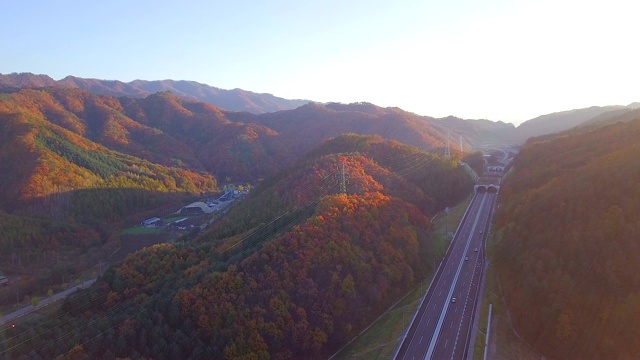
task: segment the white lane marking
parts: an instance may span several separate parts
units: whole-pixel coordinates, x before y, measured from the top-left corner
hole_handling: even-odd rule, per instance
[[[430,344],[424,359],[431,359],[435,348],[446,313],[450,304],[449,300],[452,296],[453,293],[464,262],[465,262],[464,258],[461,258],[457,270],[456,274],[450,286],[450,289],[446,300],[445,305],[441,313],[435,330],[430,339]],[[474,233],[479,220],[479,216],[476,216],[475,220],[471,228],[473,230],[470,232]],[[465,252],[467,252],[470,246],[471,242],[471,238],[468,238],[466,244],[465,248]],[[482,208],[486,199],[487,198],[483,197],[480,204],[479,208]]]

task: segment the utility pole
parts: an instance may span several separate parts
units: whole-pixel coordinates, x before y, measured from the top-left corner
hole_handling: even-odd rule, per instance
[[[446,207],[445,210],[446,217],[445,218],[445,234],[448,239],[449,234],[448,233],[448,223],[449,207]]]
[[[407,310],[403,308],[402,310],[403,314],[403,328],[405,332],[404,331],[405,337],[408,331],[406,328],[405,314],[405,310]]]
[[[461,135],[459,136],[460,142],[460,153],[462,157],[463,150],[462,137]]]

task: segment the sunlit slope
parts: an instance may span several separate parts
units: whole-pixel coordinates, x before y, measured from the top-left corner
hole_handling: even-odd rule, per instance
[[[53,328],[33,341],[30,347],[12,350],[14,355],[27,354],[37,348],[38,354],[62,354],[81,343],[85,352],[98,356],[139,357],[155,358],[168,353],[180,358],[245,358],[318,359],[327,357],[357,334],[433,269],[433,240],[429,218],[433,212],[468,195],[472,188],[470,178],[455,162],[377,137],[346,135],[329,141],[288,168],[262,181],[243,199],[235,203],[224,219],[217,222],[194,242],[168,244],[152,247],[131,255],[121,264],[107,271],[93,290],[75,296],[62,306],[62,320],[45,324]],[[75,335],[54,343],[49,340],[69,332]],[[100,332],[106,327],[113,330],[107,336]],[[347,179],[342,187],[343,165]],[[92,323],[80,333],[74,330]]]
[[[114,98],[100,97],[76,90],[47,91],[24,90],[18,93],[0,95],[0,122],[2,142],[0,149],[2,182],[0,186],[3,196],[2,205],[7,208],[15,208],[32,201],[43,200],[55,194],[76,192],[82,190],[108,188],[131,188],[159,192],[191,192],[210,191],[216,189],[216,180],[212,176],[188,167],[153,162],[136,155],[136,151],[127,151],[130,137],[120,136],[117,131],[126,132],[127,127],[119,125],[134,123],[116,111],[118,103]]]
[[[154,81],[136,80],[129,82],[124,82],[116,80],[102,80],[69,76],[57,81],[46,75],[36,75],[29,73],[0,74],[0,87],[12,87],[16,88],[31,87],[53,86],[82,89],[100,95],[123,96],[140,98],[158,92],[169,91],[185,100],[206,102],[229,111],[245,111],[253,113],[262,113],[293,109],[308,102],[304,100],[288,100],[264,93],[260,94],[240,89],[226,90],[193,81],[175,80],[160,80]]]
[[[222,223],[213,225],[213,234],[219,238],[242,232],[292,209],[298,210],[302,209],[323,194],[331,194],[342,191],[342,180],[344,175],[344,190],[349,194],[360,194],[368,192],[378,192],[399,198],[420,208],[426,215],[431,216],[436,212],[461,200],[472,188],[472,181],[466,172],[454,160],[435,155],[394,141],[387,141],[378,136],[365,136],[353,134],[346,134],[327,141],[309,153],[291,167],[265,180],[257,186],[243,202],[242,206],[232,209]]]

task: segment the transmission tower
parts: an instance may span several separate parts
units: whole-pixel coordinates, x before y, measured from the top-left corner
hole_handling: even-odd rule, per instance
[[[341,161],[341,167],[340,186],[340,192],[346,195],[347,191],[346,192],[346,187],[348,175],[345,171],[345,165],[344,161]]]
[[[448,158],[452,157],[451,156],[450,150],[449,135],[449,130],[447,133],[447,138],[445,151],[444,156]]]

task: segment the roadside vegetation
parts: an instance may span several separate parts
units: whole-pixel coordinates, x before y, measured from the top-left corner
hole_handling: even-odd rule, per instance
[[[358,360],[381,359],[391,359],[400,343],[429,285],[434,274],[433,266],[425,275],[424,279],[379,318],[341,350],[334,355],[333,360]],[[452,238],[446,234],[455,230],[460,222],[472,198],[471,194],[463,201],[449,209],[448,215],[443,211],[436,214],[432,223],[432,236],[433,254],[437,260],[443,258]],[[427,262],[433,262],[430,258]]]

